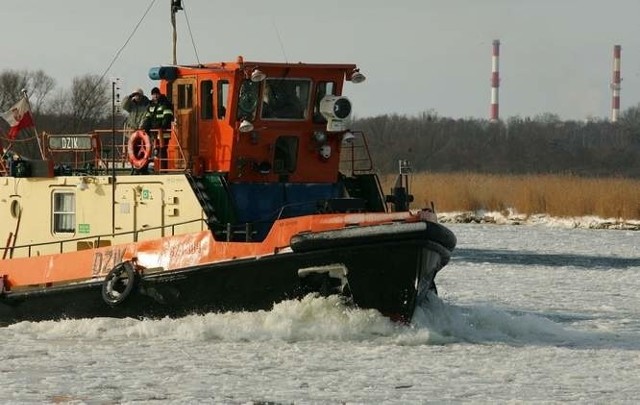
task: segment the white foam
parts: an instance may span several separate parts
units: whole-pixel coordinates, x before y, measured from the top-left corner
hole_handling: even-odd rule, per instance
[[[615,340],[622,344],[628,341],[629,336],[624,336],[601,331],[597,332],[577,330],[536,314],[509,311],[493,306],[478,304],[468,306],[458,305],[446,302],[434,295],[429,297],[429,304],[417,307],[412,321],[416,327],[428,329],[431,336],[431,342],[437,342],[434,338],[438,336],[442,343],[464,342],[475,343],[503,343],[513,345],[548,345],[578,347],[596,347],[605,342],[612,344]]]
[[[276,304],[271,311],[212,313],[201,315],[192,315],[177,319],[166,318],[155,320],[116,319],[108,318],[36,322],[22,322],[8,327],[13,333],[30,335],[40,339],[83,338],[116,339],[143,338],[155,338],[185,341],[259,341],[276,340],[292,342],[301,341],[331,340],[336,341],[359,341],[394,335],[406,328],[381,315],[378,311],[358,309],[345,305],[338,296],[320,297],[309,295],[303,299],[286,301]]]

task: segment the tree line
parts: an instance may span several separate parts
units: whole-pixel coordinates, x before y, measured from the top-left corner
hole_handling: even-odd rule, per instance
[[[23,89],[28,94],[33,115],[39,127],[51,132],[84,132],[93,129],[97,124],[101,124],[111,113],[111,98],[110,84],[106,79],[94,74],[87,74],[74,77],[69,89],[56,89],[56,80],[41,70],[34,71],[22,70],[6,70],[0,73],[0,111],[6,111],[20,99]]]
[[[616,176],[636,178],[640,175],[640,104],[623,110],[617,123],[602,119],[593,119],[582,121],[562,120],[556,115],[549,113],[531,117],[512,117],[496,123],[474,118],[456,119],[439,116],[434,110],[411,116],[392,114],[352,119],[351,129],[366,133],[372,157],[378,171],[384,174],[397,172],[398,160],[407,159],[412,162],[414,171],[498,173],[505,174],[573,174],[587,176]],[[0,73],[0,111],[6,111],[18,100],[23,89],[28,93],[38,130],[53,133],[80,133],[111,126],[112,95],[110,82],[94,73],[74,77],[69,89],[57,89],[55,80],[43,71],[7,70]],[[9,127],[7,123],[0,119],[0,134]],[[120,126],[125,116],[118,116],[116,125]]]
[[[411,161],[415,172],[468,172],[494,174],[572,174],[582,176],[614,176],[636,178],[640,177],[640,104],[622,112],[618,122],[612,123],[603,119],[593,119],[584,121],[564,120],[553,114],[544,114],[533,117],[514,117],[496,123],[481,119],[455,119],[439,116],[432,111],[409,117],[401,115],[384,115],[353,120],[352,128],[366,133],[373,160],[381,173],[393,173],[398,171],[398,160],[407,159]]]
[[[28,95],[32,114],[35,122],[37,131],[45,131],[51,133],[84,133],[106,124],[111,113],[112,100],[109,81],[98,75],[92,74],[79,75],[73,78],[70,88],[66,89],[57,88],[55,79],[47,74],[42,70],[33,71],[25,70],[5,70],[0,73],[0,112],[8,111],[22,96],[24,92]],[[33,142],[28,139],[23,142],[19,140],[12,150],[28,157],[36,157],[40,155],[37,142]],[[0,134],[6,133],[9,124],[0,118]]]

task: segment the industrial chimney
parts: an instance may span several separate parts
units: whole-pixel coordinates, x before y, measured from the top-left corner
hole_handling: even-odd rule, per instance
[[[500,40],[493,40],[492,66],[491,89],[491,100],[490,121],[495,122],[499,121],[499,96],[498,91],[500,79],[499,78],[499,56]]]
[[[620,93],[621,85],[620,87],[621,79],[620,71],[621,65],[621,45],[614,45],[613,62],[613,75],[611,84],[612,94],[612,99],[611,122],[614,123],[618,121],[620,106]]]

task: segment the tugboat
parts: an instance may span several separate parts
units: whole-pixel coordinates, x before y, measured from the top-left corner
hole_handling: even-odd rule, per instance
[[[44,160],[26,160],[10,153],[10,145],[4,145],[0,167],[0,221],[6,242],[0,249],[0,323],[98,317],[175,317],[213,311],[269,310],[276,302],[301,298],[308,294],[339,295],[355,307],[375,309],[393,319],[409,323],[416,305],[436,289],[434,277],[449,260],[457,240],[452,232],[438,222],[432,208],[411,211],[408,187],[408,162],[401,162],[397,183],[386,197],[369,156],[365,134],[348,128],[352,104],[343,94],[345,82],[360,83],[365,78],[356,65],[258,62],[238,58],[234,61],[193,65],[170,65],[150,68],[149,75],[173,105],[174,120],[169,131],[140,131],[98,130],[85,134],[41,134]]]

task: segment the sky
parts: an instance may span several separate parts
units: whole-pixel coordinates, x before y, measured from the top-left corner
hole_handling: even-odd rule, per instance
[[[344,93],[352,100],[355,117],[365,117],[391,113],[415,115],[428,110],[452,118],[489,118],[492,41],[501,40],[500,73],[500,117],[531,117],[545,113],[556,114],[562,119],[608,118],[611,112],[611,84],[614,44],[622,45],[622,74],[621,110],[640,104],[640,0],[325,0],[247,0],[241,1],[183,0],[186,11],[178,14],[178,63],[188,64],[236,60],[238,54],[251,61],[355,63],[368,78],[363,84],[348,84]],[[73,77],[91,73],[120,78],[124,95],[137,86],[149,90],[155,85],[146,75],[150,67],[171,64],[172,54],[169,12],[170,0],[20,0],[3,9],[0,27],[1,44],[0,71],[11,69],[43,70],[55,79],[59,88],[69,88]],[[148,14],[110,68],[110,64],[150,6]]]

